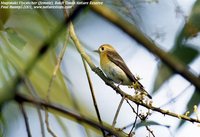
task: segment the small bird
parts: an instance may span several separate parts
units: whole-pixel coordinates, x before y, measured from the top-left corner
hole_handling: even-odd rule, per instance
[[[127,66],[122,58],[112,46],[108,44],[104,44],[97,48],[99,49],[94,51],[100,54],[100,64],[103,71],[109,79],[111,79],[113,82],[118,84],[118,88],[121,85],[126,85],[134,88],[135,90],[145,94],[146,95],[151,99],[152,98],[144,88],[142,84],[139,81],[131,72]]]

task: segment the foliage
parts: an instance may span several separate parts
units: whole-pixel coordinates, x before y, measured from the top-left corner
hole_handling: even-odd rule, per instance
[[[197,0],[194,5],[188,20],[177,35],[174,45],[170,52],[173,55],[179,59],[180,61],[186,65],[190,65],[200,54],[200,51],[196,48],[200,46],[189,43],[190,40],[195,38],[198,34],[200,31],[200,17],[199,19],[200,13],[200,1]],[[159,70],[155,79],[153,92],[157,92],[161,86],[171,78],[175,75],[174,74],[165,64],[161,63],[160,62],[159,69]],[[194,105],[198,105],[200,102],[200,98],[199,100],[200,95],[200,91],[199,90],[195,88],[192,96],[188,102],[186,111],[190,111],[191,112],[189,115],[193,114],[192,113],[193,107]],[[181,122],[179,126],[180,127],[185,121],[181,121]]]
[[[58,20],[53,17],[47,12],[43,11],[42,12],[24,11],[13,11],[8,14],[4,14],[11,11],[4,10],[4,12],[0,12],[0,15],[3,17],[1,21],[4,23],[3,27],[0,32],[0,53],[1,65],[0,78],[1,76],[0,83],[0,98],[1,108],[7,99],[11,99],[12,95],[14,95],[13,91],[9,92],[8,87],[12,86],[13,79],[19,75],[23,75],[23,72],[27,66],[30,60],[37,54],[38,50],[43,42],[51,33],[56,27],[62,20]],[[30,83],[34,89],[34,90],[39,97],[44,99],[46,97],[49,84],[56,62],[56,47],[48,51],[36,64],[32,69],[30,74],[27,78],[32,82]],[[65,106],[72,106],[71,99],[66,85],[63,79],[60,69],[57,73],[55,81],[51,88],[51,101],[61,104]],[[20,83],[14,92],[18,92],[18,90],[26,94],[30,94],[25,84]],[[66,35],[67,34],[62,32],[60,39],[64,44],[65,39],[62,35]],[[56,45],[58,44],[55,39],[55,43],[51,43]],[[20,23],[17,23],[16,20],[20,20]],[[49,15],[44,16],[44,14],[49,14]],[[32,25],[30,26],[30,21]],[[1,117],[2,121],[4,119]]]

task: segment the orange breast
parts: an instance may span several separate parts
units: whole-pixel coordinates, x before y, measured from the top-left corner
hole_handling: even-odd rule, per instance
[[[106,53],[105,51],[105,53],[101,53],[100,56],[100,64],[102,68],[103,66],[103,68],[108,65],[108,64],[110,61],[107,56]]]

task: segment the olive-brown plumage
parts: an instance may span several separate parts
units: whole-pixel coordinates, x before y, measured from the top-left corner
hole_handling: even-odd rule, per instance
[[[120,85],[126,85],[134,87],[137,91],[145,92],[149,98],[152,98],[145,90],[143,86],[135,77],[131,72],[122,58],[111,45],[107,44],[104,44],[99,47],[97,52],[99,53],[100,57],[100,64],[103,71],[109,79],[110,79],[114,82]]]

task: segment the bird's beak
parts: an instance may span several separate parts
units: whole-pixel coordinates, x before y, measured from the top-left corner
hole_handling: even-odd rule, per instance
[[[93,50],[93,52],[99,53],[99,51],[97,50]]]

